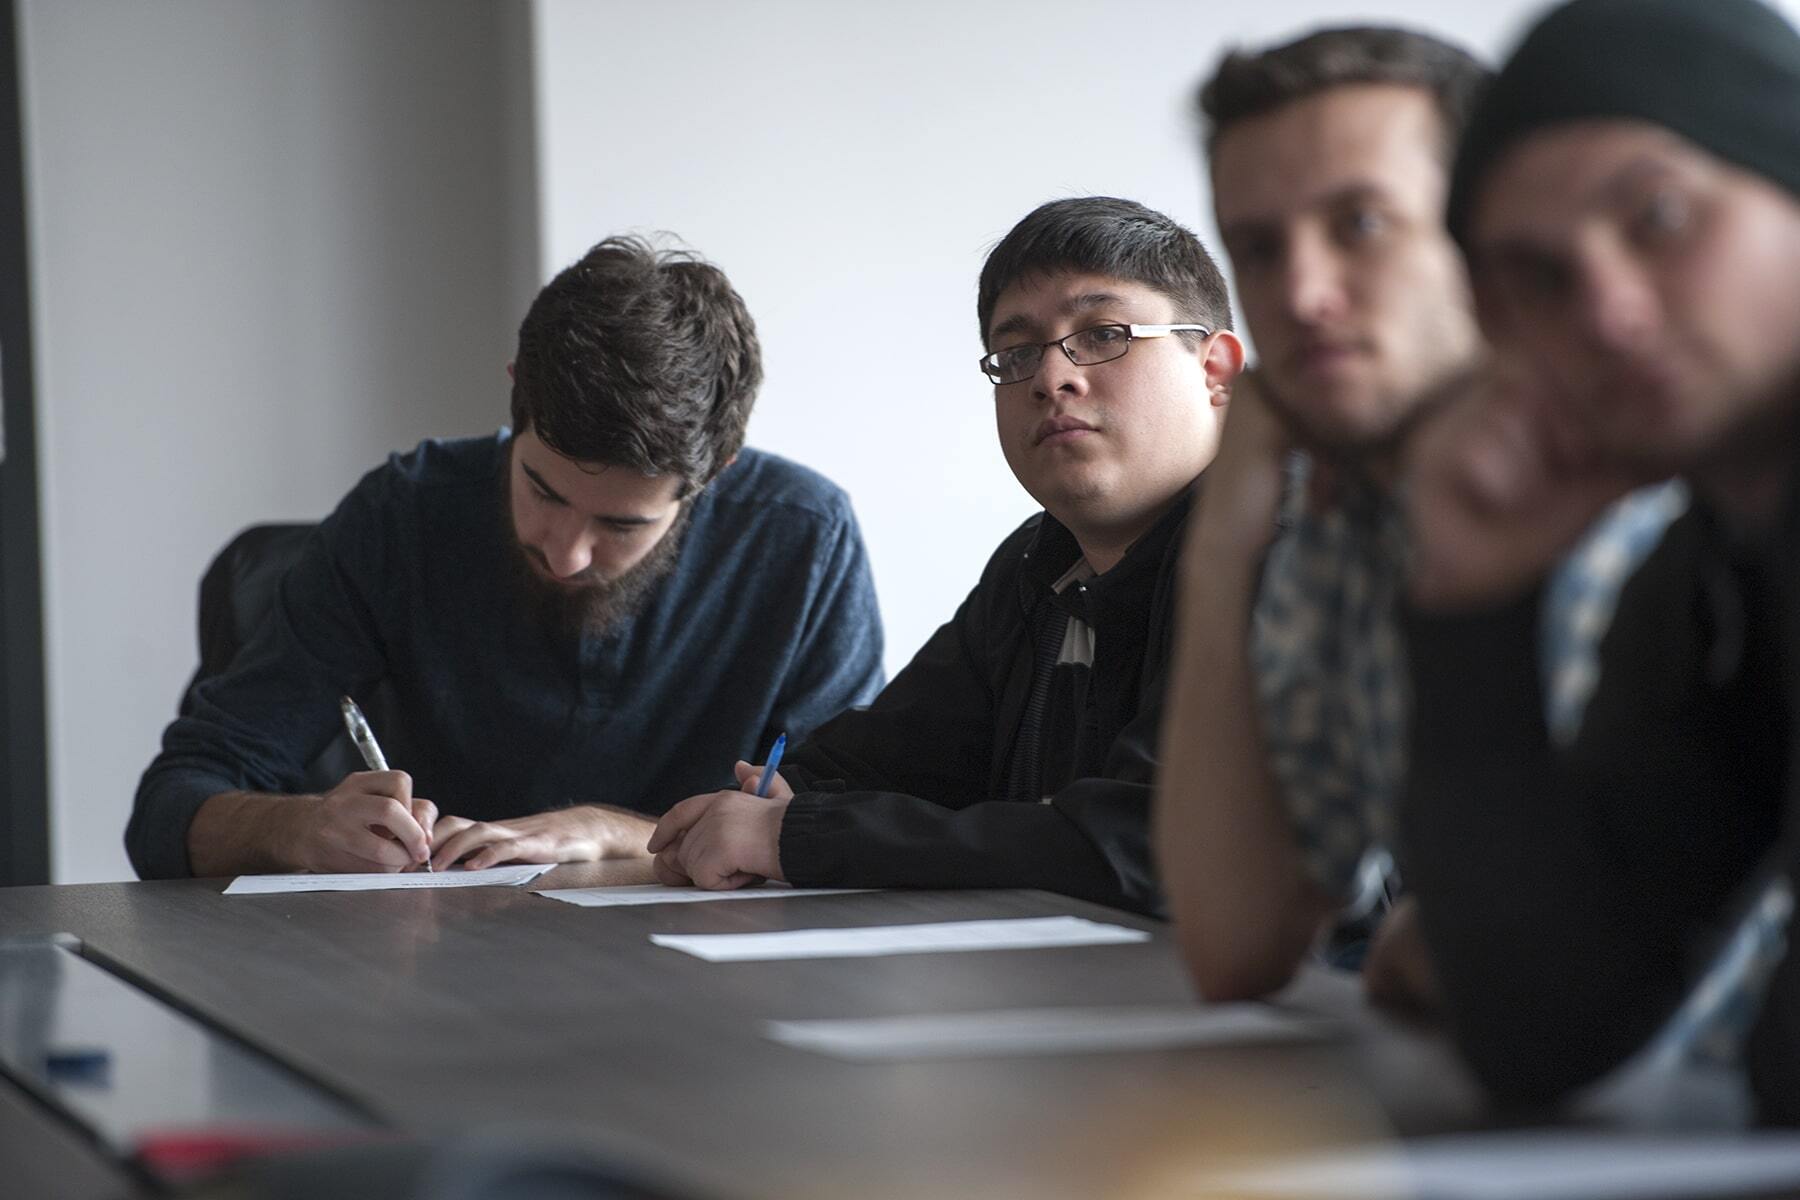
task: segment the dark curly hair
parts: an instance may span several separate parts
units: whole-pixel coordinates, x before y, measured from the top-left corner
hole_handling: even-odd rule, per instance
[[[531,430],[553,451],[576,462],[629,467],[648,474],[674,474],[685,481],[683,495],[708,483],[738,453],[763,372],[755,326],[742,300],[720,269],[688,250],[659,247],[643,237],[621,236],[605,239],[554,278],[536,297],[520,326],[511,400],[512,426],[516,434]]]

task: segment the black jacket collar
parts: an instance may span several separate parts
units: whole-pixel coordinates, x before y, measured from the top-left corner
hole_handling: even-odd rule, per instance
[[[1051,588],[1083,554],[1073,534],[1047,512],[1041,513],[1035,533],[1021,555],[1020,594],[1022,608],[1029,614],[1042,601],[1053,598],[1071,614],[1095,626],[1106,624],[1109,613],[1119,607],[1140,608],[1146,606],[1167,559],[1179,549],[1179,537],[1192,504],[1195,487],[1191,485],[1183,490],[1151,527],[1128,550],[1123,559],[1111,569],[1057,595]]]

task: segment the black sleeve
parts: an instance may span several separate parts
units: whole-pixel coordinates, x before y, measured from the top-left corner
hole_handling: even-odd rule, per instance
[[[994,752],[1002,706],[991,663],[1012,663],[1025,635],[1022,623],[996,619],[992,599],[1016,588],[1016,578],[998,569],[1011,538],[974,592],[868,709],[846,713],[824,727],[796,755],[790,782],[796,791],[781,828],[780,857],[784,873],[795,885],[942,888],[1040,888],[1113,906],[1148,911],[1160,906],[1151,871],[1147,829],[1159,706],[1141,711],[1109,750],[1105,777],[1077,779],[1044,804],[992,799]]]
[[[1422,924],[1446,995],[1452,1031],[1464,1055],[1491,1091],[1508,1102],[1541,1102],[1593,1080],[1641,1046],[1678,1005],[1737,888],[1768,841],[1766,754],[1744,745],[1757,731],[1731,725],[1756,703],[1718,692],[1700,668],[1706,636],[1691,553],[1667,541],[1626,589],[1602,649],[1602,675],[1575,746],[1558,753],[1547,736],[1537,667],[1538,599],[1535,595],[1496,611],[1458,617],[1405,616],[1413,694],[1412,763],[1401,815],[1402,871],[1419,898]]]

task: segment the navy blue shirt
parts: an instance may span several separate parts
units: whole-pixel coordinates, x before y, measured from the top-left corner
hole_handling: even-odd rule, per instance
[[[760,760],[779,731],[798,741],[837,712],[869,701],[882,686],[882,630],[867,557],[848,498],[821,475],[775,456],[748,449],[698,496],[674,566],[635,615],[596,634],[548,627],[522,599],[505,493],[509,432],[492,437],[423,443],[368,474],[320,527],[278,587],[273,611],[228,671],[199,685],[190,713],[171,724],[139,788],[125,842],[134,865],[144,878],[187,875],[187,827],[205,799],[227,791],[287,793],[330,739],[344,736],[336,699],[385,681],[406,720],[407,760],[392,762],[444,813],[491,821],[591,801],[657,814],[688,795],[730,784],[734,759]]]

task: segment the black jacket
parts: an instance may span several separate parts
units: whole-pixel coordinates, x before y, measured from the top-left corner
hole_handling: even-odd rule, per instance
[[[1001,544],[963,605],[867,709],[848,711],[820,728],[781,768],[796,793],[779,835],[782,869],[795,885],[945,888],[1038,888],[1141,912],[1160,912],[1162,903],[1149,854],[1149,816],[1175,597],[1176,561],[1191,497],[1185,494],[1112,570],[1058,596],[1051,587],[1080,557],[1073,535],[1046,513],[1032,518]],[[1082,703],[1070,719],[1078,728],[1043,728],[1042,743],[1073,741],[1069,778],[1041,780],[1045,802],[1006,800],[1014,753],[1039,657],[1032,637],[1038,605],[1063,604],[1094,630],[1094,659]]]
[[[1422,925],[1446,993],[1452,1030],[1465,1056],[1496,1095],[1515,1102],[1547,1101],[1596,1078],[1644,1044],[1680,1002],[1772,862],[1790,793],[1792,666],[1783,666],[1784,567],[1730,548],[1701,510],[1676,522],[1624,591],[1602,649],[1602,673],[1574,745],[1559,753],[1546,736],[1536,664],[1537,597],[1486,614],[1407,619],[1414,701],[1411,775],[1401,815],[1402,870],[1419,897]],[[1800,1061],[1791,953],[1751,1048],[1766,1118],[1794,1121]]]

